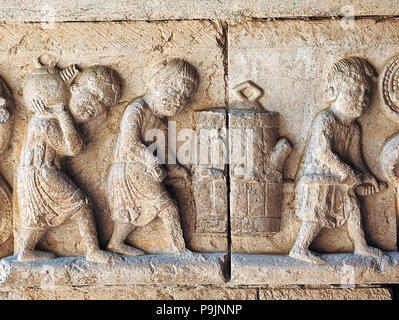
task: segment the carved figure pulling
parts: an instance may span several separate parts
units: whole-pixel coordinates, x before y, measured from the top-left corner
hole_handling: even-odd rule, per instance
[[[144,140],[149,129],[162,129],[166,133],[166,117],[176,115],[188,104],[191,98],[195,94],[198,84],[198,76],[194,67],[182,59],[165,59],[154,66],[150,79],[148,92],[142,97],[130,104],[125,111],[121,123],[119,133],[114,151],[114,157],[108,179],[107,194],[111,217],[114,222],[114,230],[107,247],[110,250],[121,254],[135,256],[145,254],[142,250],[127,245],[123,242],[135,228],[146,225],[157,217],[161,218],[170,237],[173,252],[180,253],[186,250],[180,222],[179,210],[174,200],[166,190],[163,182],[166,176],[170,177],[187,176],[187,170],[178,164],[166,164],[167,173],[157,157],[152,154],[147,147],[149,143]]]
[[[368,108],[373,81],[376,74],[371,64],[362,58],[350,57],[337,61],[330,70],[327,77],[327,88],[326,101],[329,107],[321,111],[315,118],[313,122],[302,162],[297,176],[296,195],[296,213],[299,219],[303,221],[295,244],[289,253],[291,257],[313,263],[322,263],[326,261],[308,249],[310,244],[323,227],[332,228],[341,226],[347,222],[348,232],[354,244],[354,253],[378,258],[384,255],[380,250],[367,245],[361,219],[360,207],[356,194],[356,190],[363,195],[374,194],[386,188],[385,184],[380,184],[369,170],[364,162],[361,147],[361,129],[356,119],[363,115]]]

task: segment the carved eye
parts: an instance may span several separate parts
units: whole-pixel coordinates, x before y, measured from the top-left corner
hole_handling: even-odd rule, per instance
[[[75,84],[70,87],[70,88],[73,93],[76,93],[78,90],[78,86],[79,85]]]

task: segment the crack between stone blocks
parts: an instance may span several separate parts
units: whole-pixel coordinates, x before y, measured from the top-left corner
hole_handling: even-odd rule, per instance
[[[223,53],[224,80],[225,86],[225,91],[224,93],[225,97],[226,119],[226,142],[226,163],[225,168],[226,176],[227,218],[227,252],[225,264],[225,281],[228,283],[231,279],[231,269],[232,271],[231,262],[231,250],[232,246],[231,239],[230,199],[230,169],[229,148],[230,146],[228,130],[229,130],[229,116],[228,112],[230,107],[229,104],[229,96],[228,91],[229,86],[228,51],[229,53],[228,46],[228,29],[229,25],[222,21],[222,32],[224,40],[222,49]]]
[[[63,20],[51,21],[56,24],[71,23],[121,23],[132,22],[163,23],[168,22],[191,21],[219,21],[227,25],[232,25],[246,22],[255,21],[301,20],[310,21],[335,20],[350,17],[356,20],[365,19],[374,19],[378,22],[384,20],[399,18],[399,15],[361,15],[347,16],[335,14],[318,16],[272,16],[256,17],[237,14],[230,17],[218,17],[196,18],[174,18],[144,19],[146,18],[138,19],[131,19],[127,18],[123,19],[95,19],[91,20],[89,19],[77,20],[78,18],[74,20]],[[31,24],[42,24],[50,21],[34,20],[0,20],[0,25],[5,24],[14,24],[19,23],[24,24],[28,23]]]

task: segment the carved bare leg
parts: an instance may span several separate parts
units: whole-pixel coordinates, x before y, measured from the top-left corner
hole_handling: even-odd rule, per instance
[[[24,262],[28,261],[47,260],[55,258],[55,254],[48,252],[44,251],[34,250],[38,242],[43,236],[47,230],[30,229],[25,229],[23,232],[23,240],[22,247],[17,257],[18,261],[24,261]]]
[[[290,257],[301,260],[307,262],[316,264],[320,264],[326,261],[320,257],[308,249],[308,248],[314,239],[320,231],[322,229],[322,225],[316,222],[305,221],[302,225],[297,238],[296,242],[294,246],[291,250],[289,254]]]
[[[384,255],[382,251],[376,248],[367,245],[363,228],[362,228],[360,212],[356,212],[351,214],[350,218],[348,220],[348,231],[349,235],[353,242],[355,248],[354,253],[360,255],[366,256],[370,256],[376,258],[382,257]]]
[[[163,210],[159,216],[163,220],[167,233],[170,235],[172,250],[177,254],[187,253],[190,252],[186,247],[180,222],[180,218],[179,213],[177,207],[173,206],[169,206],[169,207]]]
[[[98,241],[94,218],[91,210],[89,206],[84,206],[77,215],[76,219],[80,235],[85,244],[86,250],[86,260],[98,263],[111,263],[119,260],[120,258],[110,253],[104,251],[100,249]]]
[[[125,244],[124,242],[129,234],[132,232],[135,227],[134,225],[125,223],[121,223],[115,222],[112,236],[107,246],[107,249],[114,252],[124,255],[133,256],[138,256],[143,255],[146,253],[139,249]]]

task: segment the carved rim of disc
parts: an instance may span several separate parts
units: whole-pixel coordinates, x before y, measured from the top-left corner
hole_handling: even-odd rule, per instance
[[[11,237],[13,229],[12,216],[13,212],[12,211],[12,194],[10,188],[7,183],[1,175],[0,177],[0,246],[4,243]]]
[[[382,100],[382,107],[386,116],[395,122],[399,122],[399,55],[395,55],[388,60],[385,65],[379,80],[379,88],[380,96]]]

